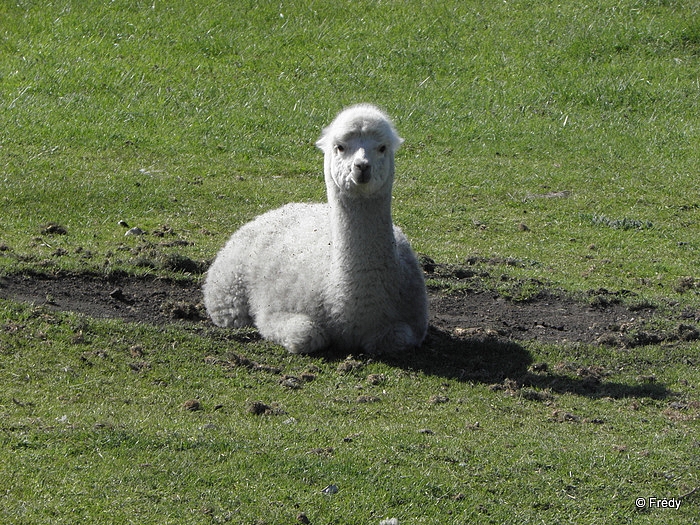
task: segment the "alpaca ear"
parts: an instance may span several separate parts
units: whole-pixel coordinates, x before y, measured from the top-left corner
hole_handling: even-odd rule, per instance
[[[325,149],[328,145],[330,134],[330,130],[331,126],[330,125],[322,129],[321,135],[319,139],[315,142],[316,147],[325,152]]]
[[[325,152],[327,145],[328,147],[329,139],[329,135],[324,131],[324,132],[320,138],[315,143],[316,147]]]

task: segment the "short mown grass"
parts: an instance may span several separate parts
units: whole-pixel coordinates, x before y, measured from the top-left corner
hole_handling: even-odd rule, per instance
[[[0,4],[0,272],[178,273],[195,282],[228,235],[251,217],[287,202],[324,200],[321,153],[313,146],[322,129],[344,105],[367,100],[386,108],[406,141],[398,155],[393,214],[418,250],[439,262],[492,261],[516,282],[558,287],[574,293],[604,288],[674,311],[697,312],[700,307],[700,197],[697,179],[700,148],[700,7],[693,1],[636,0],[581,2],[255,2],[65,1],[45,3],[24,0]],[[563,388],[509,388],[509,382],[466,380],[392,362],[295,357],[253,337],[196,327],[155,327],[100,320],[0,302],[0,475],[0,518],[7,523],[293,523],[303,512],[311,523],[375,523],[393,516],[405,523],[697,523],[699,344],[688,342],[614,350],[591,346],[526,344],[521,350],[552,373]],[[636,497],[683,497],[681,509],[635,509]],[[609,386],[601,396],[578,387],[590,377]],[[266,366],[228,366],[232,353]],[[257,400],[271,408],[258,416],[247,410]],[[307,375],[297,390],[282,377]],[[499,290],[517,300],[532,290]],[[130,237],[119,221],[147,232]],[[336,494],[321,493],[328,484],[339,487]],[[184,408],[197,399],[200,410]]]
[[[693,233],[699,214],[695,176],[698,163],[697,66],[700,43],[697,5],[681,2],[598,2],[594,5],[514,3],[424,5],[418,2],[288,5],[214,2],[167,5],[137,2],[62,3],[47,7],[20,2],[3,7],[2,74],[3,209],[12,210],[3,217],[4,269],[20,260],[66,269],[120,264],[107,254],[124,242],[120,219],[149,231],[166,224],[192,241],[185,254],[198,259],[210,259],[228,232],[258,213],[291,200],[322,200],[321,153],[312,146],[321,129],[343,105],[360,101],[376,102],[393,115],[406,143],[399,156],[394,213],[420,252],[454,263],[471,254],[524,258],[539,264],[538,274],[576,290],[607,285],[611,278],[628,289],[649,288],[642,282],[652,279],[659,294],[672,294],[678,278],[696,273],[699,247]],[[586,218],[591,216],[654,225],[641,231],[607,228]],[[66,226],[68,236],[48,242],[37,233],[43,224],[54,221]],[[79,248],[91,252],[91,261],[70,256]],[[68,253],[56,258],[54,244]]]
[[[426,369],[363,359],[298,358],[249,334],[173,326],[167,329],[53,313],[43,308],[3,304],[2,357],[2,469],[9,483],[2,494],[2,519],[14,523],[54,523],[84,521],[95,523],[292,523],[302,512],[314,523],[378,523],[380,519],[399,515],[406,523],[563,522],[693,522],[698,501],[686,496],[680,510],[635,510],[636,497],[681,497],[697,485],[698,460],[696,435],[700,406],[689,382],[694,381],[686,348],[665,348],[662,360],[656,348],[638,348],[634,354],[600,348],[533,346],[527,350],[538,363],[530,374],[558,376],[555,388],[520,388],[507,382],[460,381]],[[336,495],[322,493],[329,484],[338,487]]]

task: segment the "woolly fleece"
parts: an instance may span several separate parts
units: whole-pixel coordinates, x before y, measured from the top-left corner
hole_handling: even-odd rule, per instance
[[[262,336],[284,346],[292,353],[308,353],[328,347],[374,354],[399,352],[421,344],[427,332],[428,306],[423,273],[405,235],[391,221],[391,193],[394,177],[394,153],[402,142],[388,117],[374,106],[363,104],[344,109],[324,131],[317,145],[324,153],[324,168],[328,204],[289,204],[261,215],[235,232],[221,251],[208,271],[204,287],[205,306],[214,323],[223,327],[256,326]]]

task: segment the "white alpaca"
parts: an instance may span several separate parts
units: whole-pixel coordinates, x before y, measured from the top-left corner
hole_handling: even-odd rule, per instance
[[[407,239],[400,229],[391,223],[391,197],[394,175],[394,154],[402,142],[387,116],[374,106],[362,104],[346,109],[325,129],[317,145],[325,154],[324,169],[328,204],[290,204],[263,214],[234,233],[209,269],[204,286],[204,303],[214,323],[223,327],[239,327],[254,324],[262,336],[284,346],[291,353],[308,353],[327,347],[373,354],[398,352],[422,344],[428,327],[427,296],[422,271]]]

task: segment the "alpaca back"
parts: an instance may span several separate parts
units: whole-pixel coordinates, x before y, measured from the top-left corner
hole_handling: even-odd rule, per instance
[[[266,309],[285,311],[297,311],[316,307],[320,302],[323,291],[320,284],[328,273],[330,253],[329,249],[330,233],[328,226],[328,206],[324,204],[307,204],[293,203],[261,215],[235,232],[218,255],[208,271],[203,290],[205,306],[213,321],[220,326],[244,326],[254,324],[255,318]]]

